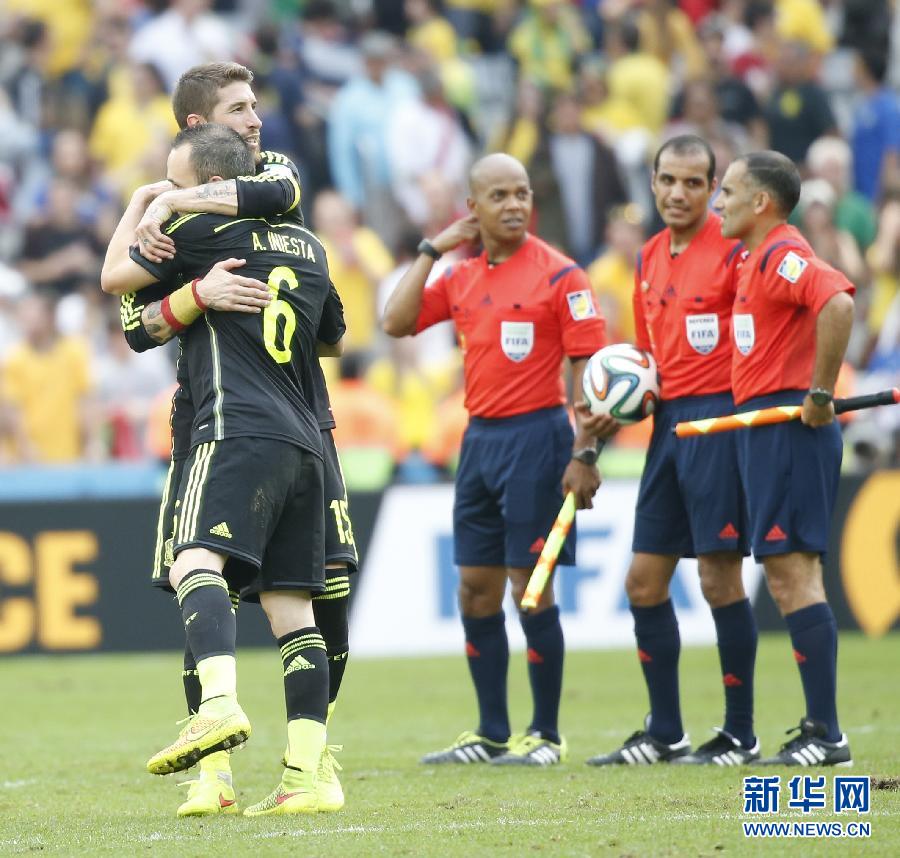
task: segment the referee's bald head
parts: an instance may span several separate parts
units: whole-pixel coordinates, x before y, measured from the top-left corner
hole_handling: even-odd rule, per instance
[[[517,159],[505,153],[493,153],[480,159],[473,164],[469,173],[469,186],[470,192],[473,196],[479,191],[492,184],[509,181],[523,181],[530,186],[528,175],[524,165]]]

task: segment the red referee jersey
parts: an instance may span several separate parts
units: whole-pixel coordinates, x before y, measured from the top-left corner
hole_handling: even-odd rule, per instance
[[[817,314],[838,291],[854,295],[855,288],[845,276],[816,257],[807,241],[795,227],[784,224],[773,229],[758,248],[742,262],[738,275],[738,285],[733,314],[734,343],[732,367],[732,380],[735,402],[739,404],[753,397],[782,390],[801,390],[810,387],[815,358]]]
[[[588,357],[605,344],[605,324],[595,302],[586,274],[570,259],[531,234],[509,259],[497,265],[489,264],[485,253],[449,268],[443,276],[424,290],[422,306],[416,324],[416,334],[434,324],[452,318],[464,357],[465,403],[470,415],[490,418],[507,417],[565,403],[565,394],[561,373],[561,358]]]
[[[704,225],[681,253],[673,258],[670,252],[670,230],[666,228],[651,238],[644,246],[638,257],[633,298],[637,346],[653,353],[658,365],[663,399],[723,392],[731,388],[731,316],[735,293],[737,266],[741,255],[739,242],[721,237],[721,219],[710,211]]]

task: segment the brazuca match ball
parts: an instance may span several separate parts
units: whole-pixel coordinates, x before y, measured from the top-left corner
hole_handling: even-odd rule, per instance
[[[588,361],[583,374],[583,396],[593,414],[609,414],[621,423],[629,424],[638,422],[654,412],[659,396],[658,370],[655,360],[652,355],[629,344],[620,343],[607,346],[595,353]]]

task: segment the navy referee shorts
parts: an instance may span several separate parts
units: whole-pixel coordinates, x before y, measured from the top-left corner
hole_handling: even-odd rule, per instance
[[[565,408],[555,407],[506,418],[471,418],[464,435],[456,481],[454,508],[454,562],[461,566],[504,566],[512,568],[532,568],[563,503],[561,480],[572,454],[574,434]],[[573,565],[575,561],[575,527],[574,523],[557,561],[562,565]]]

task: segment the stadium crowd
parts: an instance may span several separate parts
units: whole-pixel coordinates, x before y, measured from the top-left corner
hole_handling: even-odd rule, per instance
[[[134,188],[162,178],[175,126],[170,91],[181,73],[198,62],[234,59],[254,69],[264,148],[288,154],[302,171],[304,214],[326,246],[333,279],[343,299],[348,329],[344,358],[325,360],[348,486],[377,488],[392,479],[434,479],[453,468],[466,418],[462,404],[461,363],[448,322],[415,339],[389,340],[377,322],[389,295],[414,258],[421,235],[433,236],[465,211],[467,168],[482,153],[505,150],[527,165],[535,195],[533,231],[584,264],[608,322],[610,342],[634,340],[631,295],[636,251],[660,226],[650,191],[651,158],[659,143],[676,134],[698,133],[713,146],[720,178],[734,155],[770,146],[794,159],[804,177],[800,204],[791,217],[818,254],[857,285],[855,324],[840,392],[868,392],[900,383],[900,16],[891,0],[773,0],[524,0],[69,0],[62,16],[53,0],[8,0],[0,17],[0,455],[0,464],[169,458],[168,418],[175,348],[134,355],[121,334],[117,306],[97,286],[105,247]],[[849,468],[900,465],[900,416],[894,408],[857,416],[845,432]],[[618,447],[646,445],[646,426],[619,435]],[[434,273],[469,252],[445,254]]]

